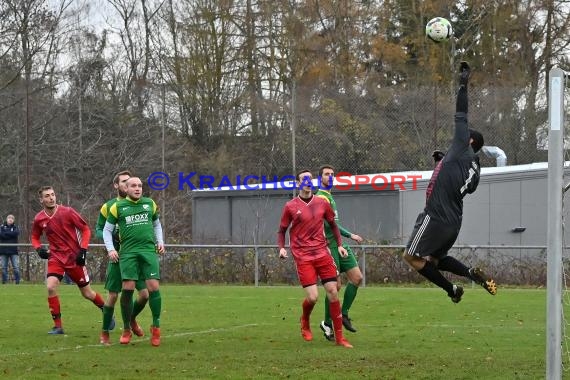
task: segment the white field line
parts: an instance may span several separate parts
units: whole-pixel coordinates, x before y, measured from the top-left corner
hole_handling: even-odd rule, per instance
[[[212,328],[207,330],[197,331],[191,331],[166,335],[162,335],[160,339],[165,339],[188,336],[199,335],[213,333],[223,333],[244,328],[260,326],[258,324],[247,324],[243,325],[240,325],[227,328]],[[19,352],[2,354],[6,357],[11,356],[20,356],[31,355],[41,353],[49,353],[84,349],[89,348],[102,348],[109,347],[99,344],[90,344],[86,345],[80,345],[73,347],[63,347],[55,349],[49,349],[33,352]],[[145,342],[151,340],[146,332],[144,338],[137,338],[134,334],[131,343]],[[118,342],[116,343],[111,343],[111,346],[120,345]],[[116,334],[117,341],[120,334]],[[45,337],[49,339],[54,339],[51,337]],[[93,337],[97,339],[99,337]]]

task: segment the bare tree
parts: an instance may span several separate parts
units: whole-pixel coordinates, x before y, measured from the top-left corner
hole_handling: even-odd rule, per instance
[[[2,56],[10,59],[10,77],[5,77],[0,87],[12,94],[11,101],[4,103],[2,113],[19,115],[12,126],[12,132],[6,137],[15,147],[14,172],[5,178],[17,178],[19,198],[17,202],[23,206],[18,212],[21,220],[29,221],[31,214],[31,202],[30,193],[33,183],[32,179],[33,167],[36,162],[35,148],[36,130],[44,125],[48,120],[40,118],[36,111],[43,109],[51,96],[57,83],[57,61],[60,51],[60,39],[67,27],[66,12],[70,4],[70,0],[64,0],[48,5],[48,1],[38,0],[25,0],[21,1],[5,0],[2,5],[2,24],[4,28],[3,39],[0,43],[3,47]],[[25,235],[29,226],[27,222],[22,225]],[[19,154],[23,156],[23,165],[21,163]]]

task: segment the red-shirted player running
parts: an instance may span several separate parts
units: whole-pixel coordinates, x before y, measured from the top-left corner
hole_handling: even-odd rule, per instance
[[[342,246],[340,231],[334,220],[335,214],[329,203],[322,199],[314,196],[312,192],[312,176],[309,170],[303,170],[298,173],[296,178],[299,189],[299,196],[286,203],[283,209],[278,233],[279,257],[284,258],[288,257],[285,247],[285,234],[290,225],[290,248],[295,261],[298,276],[306,295],[302,305],[301,328],[302,337],[307,341],[311,341],[313,337],[310,327],[310,315],[318,299],[317,279],[320,277],[330,303],[330,314],[332,318],[336,344],[349,348],[354,347],[343,337],[341,308],[337,291],[337,269],[328,247],[324,232],[324,220],[328,222],[335,236],[339,249],[339,254],[343,257],[347,257],[347,252]]]
[[[91,233],[88,225],[74,208],[57,205],[55,192],[51,186],[44,186],[38,191],[43,209],[35,216],[32,229],[31,242],[40,257],[48,260],[48,265],[46,277],[46,282],[48,293],[48,304],[55,326],[47,333],[53,335],[65,333],[62,327],[60,303],[57,292],[57,288],[65,273],[76,283],[83,297],[92,301],[96,306],[102,310],[104,301],[101,295],[92,290],[89,284],[89,276],[85,265],[85,261]],[[49,251],[42,247],[40,237],[45,232],[49,245]]]

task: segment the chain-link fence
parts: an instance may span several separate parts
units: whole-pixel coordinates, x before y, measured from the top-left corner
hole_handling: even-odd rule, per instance
[[[333,165],[337,170],[358,174],[415,170],[429,170],[433,168],[431,154],[434,149],[446,150],[453,136],[455,105],[455,89],[448,86],[410,88],[405,86],[373,89],[366,94],[357,96],[319,90],[317,96],[314,89],[297,88],[299,106],[291,110],[282,125],[270,130],[269,134],[261,139],[254,136],[235,137],[241,143],[233,146],[224,145],[224,151],[229,150],[233,159],[229,166],[248,167],[255,174],[274,174],[283,175],[292,173],[294,160],[296,169],[307,168],[314,171],[325,163]],[[483,133],[486,146],[496,146],[505,152],[508,164],[524,164],[548,160],[545,146],[547,114],[545,105],[542,109],[528,108],[521,100],[524,96],[524,89],[505,87],[471,87],[469,94],[470,103],[468,118],[471,127]],[[496,166],[496,159],[480,154],[482,166]]]
[[[431,152],[436,148],[446,151],[453,134],[455,103],[455,93],[447,87],[423,88],[397,91],[393,89],[379,89],[369,97],[348,98],[330,93],[316,106],[299,114],[296,141],[297,168],[303,167],[314,168],[325,162],[332,162],[340,169],[359,174],[403,170],[430,170],[433,166]],[[547,118],[546,112],[535,112],[526,116],[517,101],[523,89],[503,88],[471,88],[470,93],[469,123],[471,127],[481,131],[485,137],[486,145],[497,146],[504,150],[510,164],[524,164],[547,159],[546,152],[539,149],[544,144],[539,137]],[[484,166],[495,166],[494,159],[483,159]]]
[[[217,245],[204,246],[190,245],[167,246],[167,253],[161,256],[161,282],[183,284],[210,284],[274,285],[285,284],[296,285],[298,282],[293,259],[279,259],[277,246]],[[499,284],[540,286],[546,285],[546,247],[460,246],[451,250],[449,254],[459,259],[469,266],[480,266],[493,275]],[[407,266],[402,259],[403,246],[377,245],[354,246],[353,250],[358,257],[360,266],[364,274],[364,285],[391,284],[422,283],[425,279]],[[39,258],[36,253],[23,248],[20,257],[22,277],[25,282],[40,283],[45,279],[46,261]],[[91,247],[87,265],[94,283],[104,283],[108,260],[102,246]]]

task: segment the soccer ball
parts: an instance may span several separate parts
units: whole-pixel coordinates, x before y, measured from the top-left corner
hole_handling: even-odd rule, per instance
[[[451,23],[445,18],[441,17],[437,17],[430,20],[426,25],[425,31],[428,38],[437,43],[444,42],[449,40],[453,34]]]

